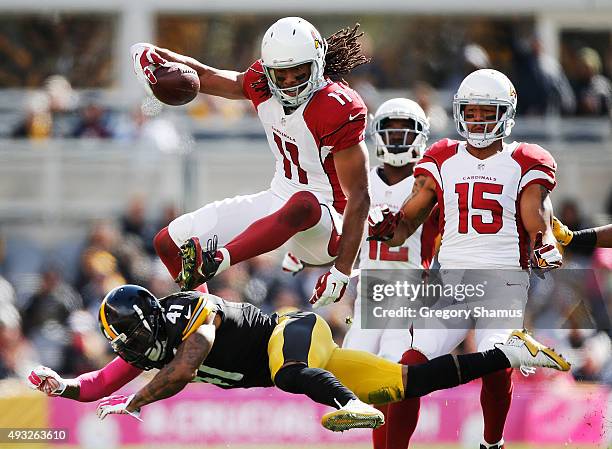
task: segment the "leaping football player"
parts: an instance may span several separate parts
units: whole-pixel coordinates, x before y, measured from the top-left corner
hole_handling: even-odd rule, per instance
[[[438,258],[441,269],[470,269],[495,270],[495,279],[489,279],[487,290],[496,300],[526,302],[529,280],[530,245],[534,264],[540,269],[547,270],[559,267],[563,263],[552,232],[552,207],[549,194],[554,189],[556,164],[552,156],[538,145],[518,142],[506,143],[502,140],[509,136],[513,127],[517,102],[516,92],[511,82],[504,74],[492,69],[482,69],[469,74],[460,85],[453,101],[453,114],[458,133],[466,140],[444,139],[433,144],[415,168],[415,183],[411,194],[398,214],[389,213],[371,228],[371,233],[391,246],[400,245],[421,226],[436,205],[440,208],[440,233],[442,237]],[[506,369],[484,376],[481,397],[484,419],[484,440],[480,447],[484,449],[500,449],[504,447],[503,431],[512,396],[511,369]],[[412,347],[416,358],[426,360],[451,351],[466,337],[468,329],[415,329]],[[488,329],[486,323],[475,322],[475,339],[479,351],[485,351],[508,339],[511,329]],[[404,441],[387,442],[387,448],[407,448],[411,434],[406,434]],[[418,399],[414,399],[415,405],[412,421],[418,420]]]
[[[137,74],[144,83],[150,83],[154,68],[169,61],[184,63],[197,71],[200,79],[200,92],[232,99],[247,99],[251,101],[263,125],[270,148],[276,160],[276,171],[269,189],[263,192],[216,201],[177,218],[157,234],[153,242],[158,255],[184,290],[191,290],[235,264],[283,246],[301,260],[312,265],[335,264],[317,280],[311,299],[315,307],[338,301],[344,294],[361,241],[369,208],[367,147],[364,142],[367,110],[360,96],[342,80],[342,76],[369,60],[360,51],[358,27],[343,29],[324,40],[313,25],[300,17],[287,17],[276,22],[265,32],[261,44],[261,58],[243,72],[215,69],[189,57],[149,44],[137,44],[132,47],[132,56]]]
[[[138,417],[143,406],[178,394],[189,382],[207,382],[223,388],[277,387],[286,392],[305,395],[336,410],[323,416],[322,425],[333,432],[362,427],[376,428],[385,422],[382,413],[366,403],[384,403],[427,394],[434,390],[453,387],[490,373],[522,365],[543,366],[565,371],[570,368],[569,363],[552,349],[544,346],[522,331],[515,331],[508,340],[485,352],[457,356],[445,355],[419,365],[407,366],[394,363],[365,352],[338,348],[332,339],[330,328],[322,318],[312,312],[297,312],[281,316],[264,314],[254,305],[231,303],[211,294],[193,291],[175,293],[159,300],[143,287],[128,285],[115,288],[102,301],[99,311],[100,328],[118,356],[101,370],[84,374],[74,379],[64,379],[46,366],[32,369],[28,379],[30,386],[51,395],[82,401],[96,401],[110,394],[98,404],[97,413],[101,419],[110,414],[128,414]],[[160,369],[150,382],[137,392],[128,396],[111,394],[151,367]]]

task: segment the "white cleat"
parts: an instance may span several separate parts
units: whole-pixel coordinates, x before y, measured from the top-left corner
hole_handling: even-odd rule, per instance
[[[327,429],[333,431],[343,431],[355,428],[370,428],[375,429],[383,425],[385,421],[384,414],[375,408],[357,399],[352,399],[344,406],[341,409],[328,413],[322,417],[322,425]]]
[[[548,347],[540,343],[528,334],[526,330],[514,330],[506,343],[498,343],[494,346],[499,349],[505,354],[513,368],[528,367],[541,367],[552,368],[561,371],[569,371],[571,364],[561,355],[556,353],[554,349]]]

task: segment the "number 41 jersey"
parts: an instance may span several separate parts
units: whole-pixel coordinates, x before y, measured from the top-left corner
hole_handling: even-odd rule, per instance
[[[198,369],[194,382],[210,383],[226,389],[231,388],[265,387],[273,385],[269,368],[267,349],[272,332],[277,323],[277,315],[267,315],[251,304],[228,302],[212,294],[191,291],[174,293],[159,300],[164,310],[167,339],[167,354],[165,362],[169,363],[174,357],[176,351],[182,342],[198,329],[212,312],[221,317],[221,323],[216,332],[213,347]]]
[[[440,207],[440,231],[442,238],[438,259],[442,268],[527,268],[529,259],[529,237],[522,223],[519,206],[521,195],[525,188],[534,183],[540,184],[550,191],[554,189],[556,163],[547,151],[535,144],[519,143],[504,144],[502,151],[484,160],[474,157],[466,150],[466,143],[445,139],[435,143],[426,152],[415,168],[415,176],[421,174],[432,177],[436,183],[438,203]]]
[[[309,191],[316,195],[322,203],[331,204],[340,214],[344,210],[346,199],[341,189],[334,165],[334,154],[364,141],[367,109],[359,95],[347,85],[328,81],[327,85],[319,90],[306,102],[302,104],[290,114],[286,114],[285,109],[268,91],[261,62],[257,60],[245,73],[243,84],[244,95],[252,102],[263,125],[271,151],[276,159],[276,170],[271,185],[271,190],[285,200],[298,191]]]

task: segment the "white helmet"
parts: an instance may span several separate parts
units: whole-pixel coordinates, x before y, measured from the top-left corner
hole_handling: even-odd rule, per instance
[[[471,73],[463,80],[454,97],[453,106],[453,115],[458,133],[476,148],[484,148],[496,141],[510,135],[514,123],[517,101],[516,91],[510,80],[501,72],[491,69],[481,69]],[[464,111],[467,104],[497,106],[497,121],[467,122],[464,118]],[[485,133],[472,133],[468,131],[468,125],[479,124],[485,125]]]
[[[371,127],[371,134],[375,143],[376,155],[378,159],[384,163],[397,167],[403,166],[409,163],[417,162],[421,157],[426,146],[429,135],[429,121],[421,107],[414,101],[404,98],[394,98],[383,103],[377,110],[372,120]],[[389,119],[414,120],[414,127],[399,128],[386,128],[386,121]],[[391,144],[390,132],[404,132],[402,144]],[[410,133],[415,133],[416,137],[412,143],[407,143]]]
[[[275,22],[265,33],[261,45],[261,60],[270,90],[275,97],[285,106],[296,107],[308,100],[317,90],[325,84],[324,75],[325,56],[327,49],[327,43],[314,26],[304,19],[297,17],[286,17]],[[305,82],[295,87],[281,88],[276,84],[274,69],[294,67],[305,63],[311,63],[311,69],[310,78]]]

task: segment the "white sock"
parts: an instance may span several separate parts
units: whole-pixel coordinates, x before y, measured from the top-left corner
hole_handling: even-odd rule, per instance
[[[503,437],[499,442],[492,444],[487,443],[483,438],[483,442],[480,444],[484,445],[484,447],[488,449],[492,447],[500,447],[505,443]]]
[[[228,251],[225,247],[218,248],[218,250],[221,254],[222,254],[223,258],[215,274],[216,275],[224,271],[228,268],[230,267],[230,255]]]

